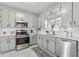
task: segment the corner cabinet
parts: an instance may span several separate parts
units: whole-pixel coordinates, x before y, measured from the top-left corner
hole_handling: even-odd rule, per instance
[[[15,49],[16,42],[15,41],[15,36],[10,36],[12,37],[6,36],[2,37],[0,37],[1,38],[0,43],[0,53],[6,52],[7,51]]]

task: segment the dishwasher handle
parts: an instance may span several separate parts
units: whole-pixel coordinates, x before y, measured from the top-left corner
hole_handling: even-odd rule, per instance
[[[61,41],[70,42],[75,42],[77,41],[66,39],[61,39]]]

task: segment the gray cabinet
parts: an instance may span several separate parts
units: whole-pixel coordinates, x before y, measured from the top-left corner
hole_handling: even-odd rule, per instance
[[[3,52],[8,51],[8,40],[7,42],[8,38],[9,37],[1,37],[0,44],[0,52]]]
[[[36,44],[36,40],[37,42],[36,38],[36,34],[34,34],[30,36],[30,45]]]
[[[0,52],[3,52],[15,49],[16,42],[15,41],[15,36],[10,36],[12,37],[6,36],[2,37],[0,37],[1,38],[0,43]]]
[[[0,29],[1,27],[1,23],[2,19],[0,15]]]
[[[51,40],[56,38],[49,38],[48,42],[49,40],[48,45],[48,50],[53,53],[55,53],[55,40]]]
[[[56,41],[54,40],[56,39],[48,36],[43,36],[43,35],[37,38],[37,43],[45,49],[52,53],[55,53],[56,49],[55,48],[56,45],[55,44]]]
[[[43,47],[47,49],[48,40],[47,40],[46,36],[43,36]]]
[[[8,10],[1,10],[2,22],[2,27],[8,27],[9,26],[8,19]]]
[[[42,40],[43,40],[41,35],[37,35],[37,44],[41,46],[42,46]]]
[[[78,58],[79,56],[79,40],[78,42]]]
[[[28,25],[30,29],[33,28],[33,15],[29,15],[28,18]]]
[[[62,16],[61,17],[61,25],[64,26],[70,26],[72,22],[72,2],[67,2],[69,3],[63,2],[61,5]]]
[[[9,23],[9,27],[15,27],[15,12],[13,11],[9,11],[9,12],[8,15],[9,13],[8,19],[9,17],[8,21]]]
[[[7,10],[1,10],[1,21],[2,27],[15,27],[15,12]]]
[[[23,15],[23,20],[24,22],[28,22],[28,16],[27,15]]]
[[[75,26],[79,26],[79,2],[73,2],[73,25]]]
[[[9,43],[8,44],[9,50],[15,49],[16,44],[15,37],[16,36],[12,36],[10,37],[9,38]]]

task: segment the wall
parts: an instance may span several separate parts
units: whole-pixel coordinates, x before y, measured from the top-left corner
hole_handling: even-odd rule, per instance
[[[57,2],[45,10],[42,11],[38,16],[38,28],[42,27],[40,28],[43,29],[45,28],[45,18],[49,13],[50,11],[60,6],[61,3],[57,3]]]

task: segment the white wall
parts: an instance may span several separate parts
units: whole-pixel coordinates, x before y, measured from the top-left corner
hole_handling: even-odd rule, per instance
[[[54,4],[45,10],[42,11],[38,16],[38,28],[40,28],[40,25],[43,30],[45,27],[45,18],[49,13],[50,11],[60,6],[61,3],[56,3]]]

